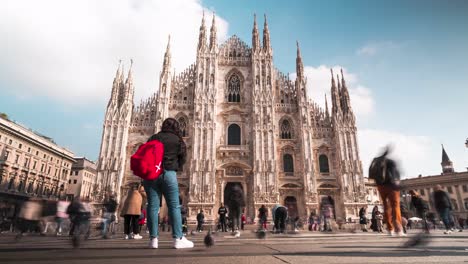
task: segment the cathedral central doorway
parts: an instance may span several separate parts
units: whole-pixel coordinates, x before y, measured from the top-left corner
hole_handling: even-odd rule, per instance
[[[228,182],[225,187],[224,189],[224,193],[223,202],[225,206],[227,206],[231,203],[228,201],[230,201],[233,188],[236,186],[240,187],[241,190],[244,191],[243,188],[242,184],[239,182]]]
[[[297,199],[293,196],[287,196],[284,201],[284,204],[286,208],[287,206],[289,218],[290,217],[293,218],[293,219],[298,216],[298,214]]]
[[[332,218],[336,219],[335,202],[335,201],[332,196],[328,195],[329,196],[321,196],[320,210],[322,215],[326,214],[326,211],[329,210],[328,214],[329,213],[331,217]]]

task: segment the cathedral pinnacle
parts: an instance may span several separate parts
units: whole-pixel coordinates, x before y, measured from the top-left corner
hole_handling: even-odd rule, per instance
[[[217,43],[217,37],[216,35],[217,31],[215,23],[215,14],[213,11],[213,16],[211,28],[210,33],[210,43],[209,47],[211,51],[212,50],[215,48],[216,48]]]
[[[329,116],[329,112],[328,107],[327,96],[325,92],[325,113],[328,120]]]
[[[302,80],[304,78],[303,63],[302,61],[300,49],[298,41],[296,41],[297,49],[296,67],[296,72],[297,78]]]
[[[256,14],[254,12],[254,23],[252,33],[252,46],[254,51],[258,50],[260,47],[260,42],[259,35],[258,31],[256,18]]]
[[[201,51],[205,49],[206,43],[206,35],[205,18],[205,14],[203,10],[202,22],[201,23],[199,35],[198,47],[198,51]]]
[[[271,51],[270,34],[269,32],[267,18],[265,13],[264,16],[264,21],[263,38],[263,46],[264,50],[269,52]]]
[[[166,50],[164,58],[163,67],[163,71],[169,71],[171,67],[171,61],[170,44],[170,34],[168,37],[168,41]]]
[[[132,69],[133,63],[133,59],[130,59],[130,67],[128,73],[126,82],[129,83],[129,82],[131,83],[133,82]]]
[[[122,62],[121,58],[119,61],[118,68],[116,72],[116,75],[114,79],[114,82],[118,82],[118,81],[121,75]]]
[[[338,83],[338,88],[335,84],[335,82],[333,74],[333,69],[330,69],[331,73],[331,80],[332,84],[331,88],[332,104],[332,114],[334,114],[340,111],[341,107],[340,102],[340,97],[339,92],[340,86],[339,79],[337,79]]]

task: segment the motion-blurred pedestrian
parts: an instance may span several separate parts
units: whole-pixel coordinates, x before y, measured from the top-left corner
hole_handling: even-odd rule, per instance
[[[399,188],[400,174],[396,162],[386,156],[392,151],[389,145],[382,155],[373,159],[369,169],[369,178],[374,179],[377,185],[384,207],[384,219],[387,226],[388,233],[391,237],[395,235],[395,231],[398,236],[406,236],[402,230],[400,204],[400,186]]]

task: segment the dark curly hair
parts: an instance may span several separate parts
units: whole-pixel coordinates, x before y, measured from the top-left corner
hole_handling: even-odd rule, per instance
[[[180,124],[179,123],[176,119],[172,118],[168,118],[164,120],[162,124],[161,131],[166,132],[172,133],[176,135],[180,138],[181,138]]]

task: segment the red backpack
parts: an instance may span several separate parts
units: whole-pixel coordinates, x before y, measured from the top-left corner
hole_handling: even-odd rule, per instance
[[[133,172],[133,174],[145,180],[155,180],[159,177],[163,170],[162,165],[164,154],[164,147],[163,143],[157,140],[152,140],[140,146],[136,152],[131,156],[130,163],[130,167]]]

